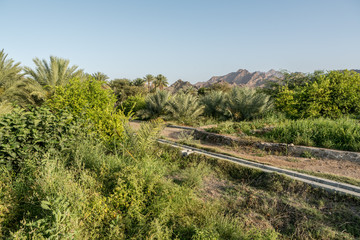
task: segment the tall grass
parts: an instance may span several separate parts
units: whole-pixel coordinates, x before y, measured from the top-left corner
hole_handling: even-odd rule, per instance
[[[274,141],[301,145],[322,147],[353,151],[360,151],[360,126],[358,120],[347,118],[342,118],[335,120],[324,118],[320,118],[316,119],[287,120],[278,124],[274,129],[274,130],[266,134],[266,139]]]

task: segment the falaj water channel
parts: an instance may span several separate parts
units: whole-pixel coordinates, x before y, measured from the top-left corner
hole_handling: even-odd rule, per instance
[[[168,145],[185,150],[189,153],[202,154],[211,157],[229,161],[247,167],[259,169],[263,171],[272,172],[283,174],[293,179],[307,183],[315,187],[319,187],[329,191],[334,191],[343,194],[348,194],[353,196],[360,197],[360,187],[345,183],[341,181],[334,181],[320,177],[313,176],[319,174],[327,174],[336,176],[356,179],[360,179],[360,162],[338,159],[320,159],[278,155],[273,155],[251,147],[237,146],[226,146],[210,142],[196,140],[190,135],[194,132],[193,128],[174,126],[169,126],[164,128],[161,134],[162,139],[157,140],[162,144]],[[135,129],[139,127],[140,123],[131,121],[130,125]],[[305,174],[302,172],[310,172],[315,174]],[[187,144],[183,144],[185,140]]]

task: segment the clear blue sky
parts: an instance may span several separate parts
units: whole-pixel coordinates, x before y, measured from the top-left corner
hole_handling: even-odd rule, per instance
[[[348,69],[360,69],[360,1],[356,0],[251,0],[245,1],[237,0],[132,0],[124,1],[58,0],[0,0],[0,49],[4,48],[10,57],[26,66],[34,67],[32,59],[36,57],[48,59],[52,55],[69,59],[71,64],[75,64],[89,73],[100,71],[105,73],[111,78],[131,78],[142,77],[149,73],[155,75],[160,73],[168,77],[170,83],[180,79],[192,82],[205,81],[215,75],[223,75],[243,68],[252,71],[268,71],[268,69],[311,72],[315,70]]]

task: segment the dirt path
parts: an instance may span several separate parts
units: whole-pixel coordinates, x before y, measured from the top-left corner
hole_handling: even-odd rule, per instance
[[[222,146],[204,141],[192,140],[192,143],[200,147],[219,152],[232,155],[241,158],[278,167],[302,170],[320,173],[324,173],[353,178],[360,179],[360,164],[344,160],[313,159],[287,156],[283,156],[271,155],[266,152],[259,149],[255,149],[250,147],[236,147]],[[165,138],[174,141],[184,140],[186,137],[185,130],[173,128],[165,127],[160,135]],[[141,123],[131,122],[130,124],[134,129],[138,129]]]

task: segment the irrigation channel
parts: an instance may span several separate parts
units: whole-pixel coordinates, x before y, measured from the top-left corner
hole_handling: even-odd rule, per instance
[[[185,155],[193,153],[205,155],[211,157],[229,161],[243,166],[260,170],[267,172],[276,173],[282,174],[293,179],[309,184],[315,187],[321,188],[326,190],[332,192],[351,195],[360,198],[360,187],[355,186],[348,184],[343,183],[321,178],[284,169],[250,161],[226,155],[217,153],[215,153],[181,144],[171,141],[162,139],[158,139],[158,143],[169,145],[173,147],[182,149],[183,154]]]

